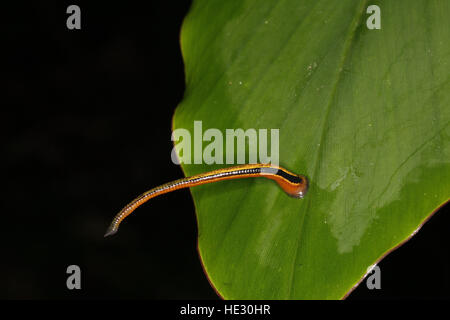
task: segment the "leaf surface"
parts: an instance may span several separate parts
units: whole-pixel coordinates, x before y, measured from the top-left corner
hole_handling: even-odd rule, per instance
[[[219,128],[225,137],[226,129],[279,129],[279,164],[293,172],[304,174],[310,179],[310,190],[303,200],[290,198],[273,182],[263,179],[246,179],[221,182],[192,188],[199,228],[198,243],[200,255],[207,275],[220,295],[228,299],[337,299],[346,295],[381,257],[410,237],[437,208],[450,198],[450,41],[450,2],[431,0],[364,1],[248,0],[195,0],[182,28],[181,43],[186,71],[186,95],[176,110],[173,121],[174,129],[186,128],[193,134],[194,120],[201,120],[203,132],[210,128]],[[381,8],[381,30],[369,30],[366,25],[368,6],[374,4]],[[187,176],[230,165],[182,164]]]

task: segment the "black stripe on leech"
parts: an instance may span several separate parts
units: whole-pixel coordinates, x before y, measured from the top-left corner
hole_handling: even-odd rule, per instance
[[[288,173],[281,169],[280,168],[276,174],[282,177],[287,180],[295,184],[300,184],[303,182],[302,178],[299,177],[295,175],[292,175]]]

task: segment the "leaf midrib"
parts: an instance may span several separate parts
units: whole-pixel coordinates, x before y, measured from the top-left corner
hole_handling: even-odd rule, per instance
[[[361,23],[365,7],[366,7],[368,0],[363,0],[349,28],[349,32],[345,42],[340,62],[338,65],[336,79],[333,85],[332,89],[326,109],[321,131],[321,135],[314,162],[314,166],[313,173],[310,179],[313,180],[318,176],[318,163],[324,148],[324,143],[327,131],[327,125],[331,108],[337,91],[337,88],[343,72],[343,67],[349,55],[348,53],[351,49],[356,32]],[[304,223],[306,214],[304,214],[300,220],[299,224],[299,235],[296,243],[295,256],[292,268],[290,286],[287,299],[293,299],[292,295],[292,291],[295,281],[295,266],[296,266],[299,253],[299,248],[303,232]],[[305,213],[309,212],[309,209],[311,205],[311,197],[308,196],[306,206]]]

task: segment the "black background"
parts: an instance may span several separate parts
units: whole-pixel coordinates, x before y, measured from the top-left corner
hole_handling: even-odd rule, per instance
[[[15,299],[144,298],[159,299],[218,299],[203,272],[196,249],[197,228],[193,203],[188,190],[182,190],[152,200],[151,209],[129,217],[117,235],[106,239],[103,235],[112,218],[123,205],[143,191],[160,184],[183,177],[182,170],[171,162],[172,143],[170,139],[172,115],[184,92],[183,63],[179,46],[179,31],[191,1],[157,1],[142,2],[64,2],[55,1],[20,3],[3,7],[2,50],[6,54],[1,63],[4,93],[1,106],[2,172],[2,217],[0,235],[0,298]],[[368,290],[364,282],[347,299],[412,298],[450,298],[450,252],[448,242],[449,211],[448,206],[436,213],[415,237],[380,263],[382,290]],[[72,264],[80,265],[82,273],[82,289],[69,291],[66,287],[66,267]],[[82,30],[67,30],[66,25],[66,7],[71,4],[80,5]]]

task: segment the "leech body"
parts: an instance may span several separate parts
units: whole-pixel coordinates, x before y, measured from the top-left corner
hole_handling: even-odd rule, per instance
[[[256,177],[264,177],[275,181],[289,196],[297,198],[303,198],[308,189],[308,181],[305,176],[292,173],[283,168],[266,164],[247,164],[243,165],[220,169],[188,177],[164,184],[154,188],[140,195],[122,209],[114,218],[105,235],[105,237],[116,233],[121,222],[138,207],[150,199],[165,193],[171,192],[179,189],[191,187],[213,182],[234,179]]]

